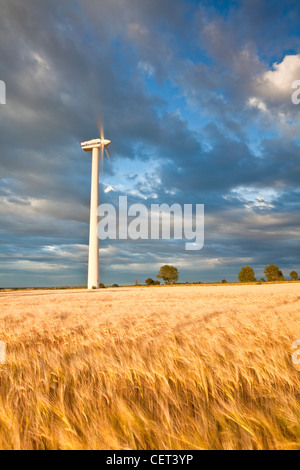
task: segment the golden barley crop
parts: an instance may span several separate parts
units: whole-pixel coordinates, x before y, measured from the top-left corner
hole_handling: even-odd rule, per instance
[[[300,338],[300,284],[270,285],[210,287],[206,286],[123,289],[110,289],[91,292],[81,291],[50,291],[4,292],[0,293],[0,339],[7,344],[6,365],[0,365],[0,448],[5,449],[286,449],[300,449],[300,368],[292,364],[292,343]]]

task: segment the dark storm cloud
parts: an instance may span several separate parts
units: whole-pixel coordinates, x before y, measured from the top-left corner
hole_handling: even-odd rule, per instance
[[[299,201],[299,109],[291,104],[288,82],[298,73],[296,55],[299,51],[299,9],[296,2],[274,2],[246,0],[235,2],[124,0],[96,1],[12,0],[1,2],[0,33],[0,78],[7,84],[7,105],[0,108],[0,234],[1,284],[22,285],[37,283],[37,272],[43,273],[40,285],[61,283],[85,284],[89,210],[90,156],[80,151],[80,141],[96,137],[98,120],[104,120],[106,133],[113,141],[111,148],[112,164],[106,165],[101,194],[111,178],[120,188],[105,195],[105,202],[117,203],[119,195],[129,194],[131,202],[204,203],[206,207],[206,245],[194,258],[185,252],[183,242],[102,243],[103,273],[105,282],[134,282],[134,271],[143,276],[156,271],[161,261],[177,263],[188,280],[199,279],[199,270],[211,280],[219,276],[231,276],[244,261],[261,266],[266,262],[279,261],[284,266],[299,267],[297,252]],[[125,171],[123,161],[143,162],[148,169]],[[278,92],[277,85],[292,67],[292,72]],[[295,56],[292,63],[285,60],[290,53]],[[277,71],[271,67],[274,62],[281,64]]]

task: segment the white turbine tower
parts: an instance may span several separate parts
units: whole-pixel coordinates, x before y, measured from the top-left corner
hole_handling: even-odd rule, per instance
[[[105,151],[109,159],[109,155],[106,148],[111,142],[110,140],[105,140],[103,130],[101,127],[101,139],[96,139],[81,143],[81,146],[84,151],[92,151],[92,165],[91,188],[90,217],[89,248],[88,275],[88,289],[99,289],[99,240],[97,234],[97,228],[98,220],[97,211],[99,203],[99,165],[100,149],[101,151],[101,161],[103,165],[104,151]]]

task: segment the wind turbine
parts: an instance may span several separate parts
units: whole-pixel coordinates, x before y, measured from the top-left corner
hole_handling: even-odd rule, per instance
[[[92,151],[92,164],[91,187],[90,216],[89,248],[88,275],[88,289],[99,289],[99,240],[97,234],[97,228],[98,220],[97,211],[99,203],[99,166],[100,150],[101,152],[101,161],[103,166],[104,152],[105,152],[109,160],[109,155],[106,147],[112,142],[104,138],[104,133],[102,125],[100,131],[100,139],[95,139],[81,143],[81,146],[84,151]]]

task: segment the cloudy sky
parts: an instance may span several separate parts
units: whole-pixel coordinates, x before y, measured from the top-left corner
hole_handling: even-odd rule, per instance
[[[106,137],[112,140],[110,148],[111,162],[106,161],[100,179],[100,201],[117,205],[119,196],[128,196],[129,203],[205,204],[205,247],[199,252],[187,252],[183,241],[106,241],[101,243],[101,281],[107,284],[128,284],[154,277],[163,263],[178,266],[181,281],[236,280],[241,266],[251,264],[260,278],[266,264],[277,263],[287,277],[292,269],[300,270],[299,250],[300,166],[300,107],[291,103],[292,83],[300,78],[300,12],[298,0],[242,0],[238,1],[152,0],[0,0],[0,79],[7,84],[7,104],[0,107],[0,287],[85,285],[87,276],[88,236],[91,157],[80,149],[80,141],[98,137],[98,120],[104,120]],[[111,185],[115,191],[105,192]]]

